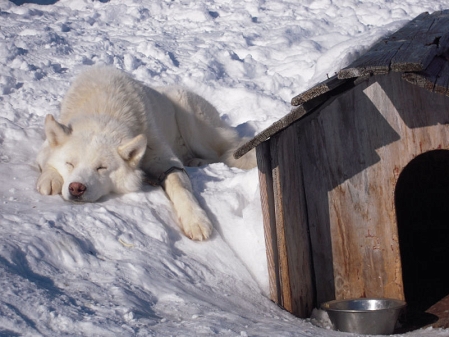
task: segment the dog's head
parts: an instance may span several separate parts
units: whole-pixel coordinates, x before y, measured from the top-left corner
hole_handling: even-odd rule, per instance
[[[57,170],[62,177],[64,182],[62,189],[62,197],[66,200],[84,202],[93,202],[110,193],[126,193],[136,191],[141,187],[142,172],[138,167],[147,147],[147,138],[142,134],[133,138],[119,137],[115,133],[99,129],[98,125],[86,125],[79,129],[76,123],[73,127],[58,123],[52,115],[47,115],[45,122],[45,133],[51,150],[51,154],[48,160],[48,164]]]

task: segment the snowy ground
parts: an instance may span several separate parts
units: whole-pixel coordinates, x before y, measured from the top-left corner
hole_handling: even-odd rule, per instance
[[[34,188],[38,173],[34,160],[43,137],[43,117],[48,113],[58,114],[59,103],[71,80],[81,69],[93,64],[113,64],[150,85],[182,84],[205,96],[218,107],[223,117],[243,135],[252,136],[287,113],[291,98],[349,63],[382,36],[395,30],[423,11],[431,12],[445,8],[445,0],[405,0],[400,2],[387,0],[281,0],[277,1],[251,0],[234,1],[224,0],[161,0],[93,1],[89,0],[33,1],[53,5],[24,4],[20,6],[5,0],[0,1],[0,218],[0,336],[57,336],[72,335],[95,336],[200,336],[204,335],[245,336],[340,336],[349,335],[316,327],[306,320],[297,319],[267,300],[268,283],[258,185],[257,169],[246,172],[219,164],[188,170],[198,197],[213,221],[216,231],[211,240],[200,243],[188,241],[179,231],[170,204],[161,189],[145,186],[142,192],[121,196],[113,196],[95,204],[76,205],[65,202],[59,197],[43,197]],[[449,330],[412,331],[405,336],[449,336]]]

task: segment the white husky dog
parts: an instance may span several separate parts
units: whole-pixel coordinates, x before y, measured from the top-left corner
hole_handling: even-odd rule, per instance
[[[39,193],[46,195],[61,193],[65,200],[81,202],[93,202],[110,193],[126,193],[139,190],[145,175],[157,178],[173,204],[183,231],[190,238],[196,240],[208,239],[212,232],[211,222],[193,194],[191,183],[183,166],[197,166],[221,161],[231,166],[247,169],[256,165],[254,153],[237,160],[231,154],[244,140],[238,137],[237,133],[223,122],[215,108],[203,98],[183,89],[174,87],[151,89],[115,68],[107,67],[92,67],[80,75],[71,86],[62,103],[59,122],[51,115],[47,115],[45,121],[46,140],[36,159],[42,172],[37,183]]]

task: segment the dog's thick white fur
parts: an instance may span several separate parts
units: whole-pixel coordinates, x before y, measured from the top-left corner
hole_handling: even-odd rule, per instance
[[[128,193],[140,189],[144,174],[161,178],[161,184],[173,204],[183,231],[190,238],[196,240],[208,239],[212,232],[211,222],[193,194],[190,180],[184,170],[184,166],[198,166],[221,161],[231,166],[247,169],[256,166],[255,154],[251,153],[236,161],[231,153],[245,140],[238,137],[237,133],[223,122],[215,108],[203,98],[193,93],[177,87],[151,89],[115,68],[107,67],[92,67],[80,75],[71,86],[62,103],[59,122],[51,115],[47,115],[45,121],[46,140],[36,159],[42,172],[37,183],[39,193],[46,195],[61,193],[65,200],[84,202],[93,202],[110,193]]]

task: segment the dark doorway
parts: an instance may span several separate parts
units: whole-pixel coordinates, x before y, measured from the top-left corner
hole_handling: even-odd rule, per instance
[[[436,150],[422,154],[411,161],[404,169],[400,175],[395,189],[395,200],[402,265],[405,296],[409,308],[415,311],[424,311],[444,297],[449,294],[449,150]]]

